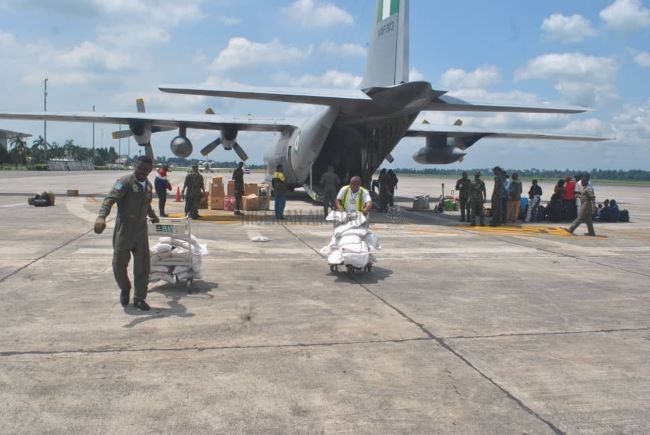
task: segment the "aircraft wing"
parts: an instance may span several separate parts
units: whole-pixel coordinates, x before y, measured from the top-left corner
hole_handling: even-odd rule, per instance
[[[226,87],[195,85],[163,85],[158,88],[164,92],[188,95],[197,95],[248,99],[295,103],[322,105],[337,105],[372,101],[372,99],[362,91],[357,89],[324,89],[302,88],[260,87],[246,86]]]
[[[31,137],[32,135],[27,133],[17,132],[12,131],[8,130],[0,129],[0,139],[12,139],[17,137],[20,138],[27,137]]]
[[[591,109],[580,107],[566,107],[534,106],[504,105],[482,104],[473,104],[463,100],[447,95],[443,95],[431,101],[423,110],[428,111],[452,111],[475,112],[507,112],[530,113],[549,113],[568,114],[583,113]]]
[[[599,141],[610,140],[611,138],[598,137],[594,136],[585,136],[545,133],[534,133],[521,131],[505,130],[495,130],[477,129],[459,126],[436,126],[429,124],[418,124],[417,126],[413,126],[406,132],[405,137],[425,137],[440,134],[444,134],[452,138],[484,138],[497,138],[530,139],[563,140],[586,141]]]
[[[283,131],[288,128],[296,128],[297,120],[266,118],[259,118],[244,116],[238,116],[171,114],[141,113],[62,112],[6,112],[0,114],[0,119],[39,120],[77,122],[88,122],[114,124],[125,124],[129,125],[143,123],[148,124],[160,131],[167,129],[184,128],[215,130],[220,130],[224,128],[235,128],[240,131],[255,131],[266,132]]]

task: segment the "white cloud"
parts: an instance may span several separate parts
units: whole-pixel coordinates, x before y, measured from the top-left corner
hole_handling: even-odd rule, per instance
[[[290,117],[306,118],[317,113],[318,112],[323,110],[323,106],[293,103],[288,105],[284,112],[285,116]]]
[[[360,45],[351,43],[336,44],[335,42],[329,41],[323,41],[319,47],[319,51],[323,53],[330,54],[347,57],[360,57],[365,56],[367,51],[366,48]]]
[[[289,6],[284,9],[287,14],[293,21],[300,23],[301,26],[306,28],[315,27],[329,27],[340,24],[351,25],[354,23],[353,16],[343,9],[331,3],[326,3],[316,0],[296,0]]]
[[[650,52],[641,52],[636,55],[634,59],[636,63],[643,67],[650,68]]]
[[[596,33],[589,20],[580,15],[565,16],[561,14],[554,14],[544,20],[541,28],[549,39],[556,40],[566,43],[573,43],[578,42],[587,37],[594,37]]]
[[[308,55],[299,49],[283,45],[279,40],[275,39],[268,43],[262,43],[254,42],[242,37],[235,37],[230,39],[226,48],[221,51],[212,63],[211,68],[216,71],[223,71],[243,68],[263,64],[278,64],[305,59]]]
[[[145,102],[146,112],[160,112],[187,113],[202,114],[208,103],[208,98],[204,96],[170,94],[157,91],[150,91],[146,92],[138,91],[126,91],[126,92],[115,94],[112,99],[115,105],[123,105],[127,102],[133,102],[133,110],[135,110],[135,102],[137,98],[143,98]]]
[[[13,45],[15,42],[15,37],[10,33],[4,32],[0,29],[0,46],[4,46]]]
[[[455,68],[447,70],[442,77],[442,83],[445,89],[451,90],[470,89],[478,89],[485,88],[500,81],[500,74],[498,68],[492,65],[484,65],[471,72],[465,72],[464,70]]]
[[[611,58],[590,56],[579,53],[556,53],[539,56],[529,61],[526,65],[515,72],[516,79],[521,80],[541,79],[553,81],[556,89],[568,103],[578,105],[591,106],[608,102],[616,97],[615,83],[618,67],[615,61]]]
[[[635,105],[629,104],[624,106],[622,110],[613,118],[613,124],[615,129],[617,142],[627,145],[643,145],[647,153],[648,139],[650,136],[650,100],[647,100],[643,105]]]
[[[630,32],[638,30],[645,27],[650,27],[650,10],[644,7],[640,0],[616,0],[614,3],[600,12],[600,16],[607,25],[609,27],[615,30],[625,32]]]
[[[425,79],[424,75],[415,68],[414,67],[410,69],[409,74],[409,81],[421,81],[425,80]]]
[[[130,59],[127,55],[121,52],[108,50],[91,42],[85,41],[68,52],[60,53],[50,59],[50,61],[57,64],[66,69],[77,70],[97,70],[118,71],[128,67]]]
[[[282,75],[276,76],[276,81],[281,82],[290,86],[300,87],[321,88],[355,89],[359,87],[362,79],[362,76],[356,76],[352,74],[335,70],[330,70],[321,75],[304,75],[297,78],[293,78]]]

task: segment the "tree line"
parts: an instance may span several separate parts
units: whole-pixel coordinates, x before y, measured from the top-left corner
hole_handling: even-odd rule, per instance
[[[0,163],[9,164],[16,166],[32,166],[37,169],[42,168],[47,164],[47,160],[54,159],[71,159],[77,161],[92,161],[95,166],[102,166],[114,162],[118,159],[118,155],[114,147],[89,149],[90,148],[75,144],[73,139],[66,140],[63,145],[53,142],[46,145],[44,138],[40,136],[33,141],[30,147],[25,140],[18,138],[14,138],[9,142],[10,146],[9,150],[0,145]]]

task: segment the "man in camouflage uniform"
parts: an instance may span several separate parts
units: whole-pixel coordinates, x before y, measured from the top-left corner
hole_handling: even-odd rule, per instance
[[[121,305],[125,307],[129,304],[131,285],[128,277],[127,268],[132,253],[134,258],[134,282],[135,286],[134,305],[138,310],[145,311],[149,310],[149,306],[145,301],[147,294],[150,266],[150,257],[146,216],[149,216],[154,223],[159,221],[151,206],[153,188],[147,177],[152,169],[152,160],[148,157],[139,157],[134,173],[120,178],[116,182],[113,188],[104,200],[94,226],[94,231],[98,234],[102,233],[106,226],[106,218],[110,213],[112,206],[116,203],[118,208],[113,237],[113,245],[114,251],[112,265],[115,279],[121,291],[120,296]]]
[[[232,178],[234,182],[235,206],[234,215],[244,215],[241,211],[243,208],[243,196],[245,192],[244,175],[244,163],[239,161],[238,167],[233,171]]]
[[[505,197],[504,178],[504,172],[499,166],[493,167],[494,179],[494,187],[491,199],[491,206],[492,218],[490,222],[490,226],[500,226],[504,221],[504,217],[503,202]]]
[[[592,214],[593,212],[593,205],[595,202],[595,193],[592,185],[589,182],[590,176],[588,173],[582,175],[580,182],[580,198],[581,206],[579,215],[573,222],[569,228],[565,228],[565,230],[572,234],[581,223],[585,223],[589,232],[584,234],[592,237],[596,235],[594,230]]]
[[[192,167],[192,171],[188,173],[185,179],[183,189],[183,193],[185,196],[185,213],[193,219],[198,219],[199,217],[198,210],[201,199],[205,192],[204,180],[198,169],[198,165],[194,164]]]
[[[467,172],[463,171],[461,179],[457,180],[455,188],[459,193],[459,197],[461,216],[460,220],[461,222],[465,221],[466,213],[465,213],[467,208],[467,220],[469,223],[470,207],[470,191],[471,181],[469,180]]]
[[[341,182],[340,178],[335,171],[334,166],[330,164],[327,171],[321,176],[320,183],[322,191],[322,199],[324,211],[324,215],[327,216],[329,209],[336,210],[336,198]]]
[[[480,225],[484,227],[484,212],[483,205],[486,198],[486,188],[484,182],[480,179],[481,173],[477,171],[475,174],[475,179],[470,182],[469,193],[468,222],[471,222],[472,227],[476,225],[476,217],[479,216],[480,220]]]

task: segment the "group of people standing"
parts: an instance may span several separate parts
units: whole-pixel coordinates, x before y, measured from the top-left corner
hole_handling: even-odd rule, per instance
[[[523,191],[522,184],[517,173],[513,173],[511,176],[504,170],[498,166],[493,168],[494,180],[494,187],[491,199],[491,208],[492,218],[490,222],[490,226],[500,226],[507,222],[515,222],[519,216],[521,196]]]
[[[574,180],[569,177],[558,182],[549,205],[550,220],[553,221],[553,213],[561,213],[562,217],[572,219],[572,225],[565,229],[571,233],[582,223],[586,223],[588,230],[587,235],[594,236],[595,232],[593,226],[592,212],[595,202],[595,193],[588,174],[581,174]],[[494,180],[494,186],[491,198],[491,226],[500,226],[507,222],[515,222],[520,214],[520,205],[522,201],[522,184],[517,173],[509,174],[497,165],[493,168]],[[459,199],[461,215],[460,220],[469,222],[474,226],[478,216],[480,225],[484,225],[483,218],[484,213],[483,205],[486,200],[485,185],[480,179],[481,173],[477,171],[473,180],[469,180],[467,172],[463,172],[462,177],[456,183],[456,189],[459,193]],[[537,213],[540,207],[542,194],[542,189],[537,180],[533,180],[528,192],[528,199],[524,221],[537,220]]]
[[[478,170],[474,175],[474,180],[469,180],[467,171],[462,173],[462,178],[456,182],[456,189],[459,193],[459,198],[461,214],[461,221],[466,221],[475,227],[477,216],[479,219],[479,224],[484,227],[484,212],[483,205],[486,199],[486,188],[484,183],[480,178],[482,174]]]

